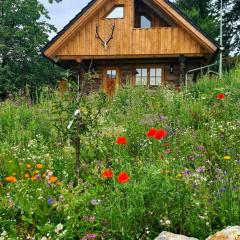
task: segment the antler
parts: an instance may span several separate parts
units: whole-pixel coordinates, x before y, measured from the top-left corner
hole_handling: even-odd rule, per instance
[[[105,44],[104,40],[99,36],[98,30],[99,26],[97,24],[96,27],[96,38],[97,38],[101,41],[103,45]]]
[[[112,31],[111,35],[107,41],[106,40],[107,46],[108,44],[113,38],[113,36],[115,28],[115,24],[113,24],[112,27]]]
[[[113,24],[112,27],[112,32],[109,38],[107,39],[109,40],[104,41],[100,36],[98,32],[99,27],[97,24],[96,29],[96,38],[98,38],[101,42],[105,49],[109,48],[108,47],[109,42],[113,39],[113,36],[115,28],[115,24]]]

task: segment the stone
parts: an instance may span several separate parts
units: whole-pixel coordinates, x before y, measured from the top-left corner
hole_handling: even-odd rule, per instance
[[[198,240],[198,239],[190,237],[185,236],[183,235],[179,235],[164,231],[165,232],[163,232],[156,238],[154,239],[157,240]]]
[[[240,226],[231,226],[233,227],[228,227],[225,229],[216,233],[216,234],[211,236],[206,239],[207,240],[240,240]]]

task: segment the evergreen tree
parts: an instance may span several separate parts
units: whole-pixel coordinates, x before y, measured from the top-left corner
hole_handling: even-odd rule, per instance
[[[220,0],[175,0],[176,4],[192,19],[208,33],[213,37],[219,40],[219,34],[220,24],[219,20],[220,12]],[[223,0],[224,15],[223,16],[223,46],[225,47],[224,54],[227,57],[230,53],[232,54],[239,55],[240,51],[240,0]]]
[[[179,7],[181,9],[198,25],[206,32],[211,36],[214,38],[218,36],[217,22],[216,22],[215,18],[212,14],[211,8],[210,8],[212,0],[176,0],[176,3]]]
[[[235,55],[239,55],[240,53],[240,1],[238,0],[223,0],[223,45],[225,49],[224,52],[225,55],[229,55],[231,53]],[[216,0],[218,1],[214,1],[212,12],[215,14],[216,19],[220,20],[219,19],[220,4],[220,0]]]

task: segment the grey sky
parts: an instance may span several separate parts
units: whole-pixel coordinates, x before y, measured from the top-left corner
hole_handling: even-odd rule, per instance
[[[49,16],[52,18],[48,21],[57,28],[58,32],[59,31],[75,16],[78,12],[90,2],[90,0],[62,0],[62,2],[58,3],[49,4],[47,0],[40,0],[40,2],[42,2],[49,12]],[[56,34],[54,33],[49,37],[51,38]]]

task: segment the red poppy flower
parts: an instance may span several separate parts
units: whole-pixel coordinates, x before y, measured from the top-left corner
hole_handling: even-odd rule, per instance
[[[128,182],[129,180],[129,176],[126,172],[122,172],[118,175],[117,179],[118,183],[122,184]]]
[[[223,93],[219,93],[217,96],[218,101],[219,100],[223,100],[225,98],[225,94]]]
[[[168,135],[166,131],[162,129],[158,130],[157,131],[155,134],[154,138],[160,140],[167,136]]]
[[[113,177],[113,172],[109,169],[107,169],[103,171],[102,176],[103,178],[110,179]]]
[[[146,136],[150,138],[155,136],[155,135],[157,131],[155,128],[151,128],[146,134]]]
[[[126,145],[127,144],[126,139],[127,141],[126,137],[118,137],[116,141],[117,144],[122,145]]]

